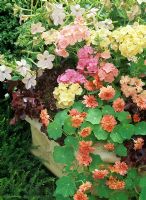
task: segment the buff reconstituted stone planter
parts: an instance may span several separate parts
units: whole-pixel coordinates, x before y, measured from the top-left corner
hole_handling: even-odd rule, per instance
[[[32,154],[39,158],[44,165],[55,175],[58,177],[64,176],[63,175],[63,171],[64,165],[56,163],[54,160],[53,155],[54,147],[59,145],[58,143],[53,140],[50,140],[47,136],[46,134],[41,131],[41,125],[37,120],[33,120],[28,117],[26,117],[26,121],[30,124],[31,128],[32,138],[32,146],[31,150]],[[103,149],[103,144],[101,143],[97,145],[94,154],[98,154],[104,162],[111,163],[115,163],[113,162],[117,161],[121,159],[117,157],[116,156],[115,154],[111,152],[107,152],[107,151]]]

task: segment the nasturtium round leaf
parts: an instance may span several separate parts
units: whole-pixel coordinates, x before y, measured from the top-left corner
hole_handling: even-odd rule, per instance
[[[65,121],[64,123],[63,130],[67,135],[73,135],[75,132],[76,130],[77,129],[72,126],[71,118],[69,116]]]
[[[116,113],[115,112],[113,108],[109,105],[105,105],[102,110],[102,114],[105,115],[111,115],[115,116]]]
[[[77,150],[78,148],[78,139],[72,136],[68,136],[64,139],[66,140],[64,141],[66,146],[70,146],[74,148],[73,149]]]
[[[55,162],[60,163],[66,164],[70,164],[74,159],[74,152],[72,147],[66,146],[61,147],[63,146],[56,146],[54,149],[53,155]]]
[[[55,116],[54,121],[56,121],[62,125],[64,125],[65,120],[68,118],[68,113],[67,115],[68,109],[65,109],[65,110],[58,112]]]
[[[61,137],[62,135],[62,125],[59,123],[55,121],[54,121],[50,123],[49,124],[47,129],[48,135],[49,137],[55,140]]]
[[[102,198],[106,198],[107,199],[108,198],[109,199],[111,191],[106,185],[104,180],[100,180],[99,185],[98,183],[98,187],[96,187],[96,191],[99,197]]]
[[[127,156],[127,148],[122,144],[120,144],[116,146],[115,151],[117,155],[122,157]]]
[[[82,131],[83,128],[90,127],[92,130],[94,126],[94,125],[89,122],[85,121],[81,124],[80,130],[81,129]]]
[[[92,155],[91,158],[92,156],[92,161],[89,167],[89,169],[91,172],[95,170],[96,169],[98,169],[98,166],[102,164],[103,162],[100,156],[98,155]]]
[[[94,109],[89,109],[87,113],[86,121],[91,122],[91,124],[99,124],[102,117],[102,114],[100,110],[96,108]]]
[[[54,197],[56,198],[54,199],[59,200],[70,200],[70,198],[68,197],[63,197],[62,195],[58,195]]]
[[[123,124],[121,125],[118,126],[118,129],[119,127],[118,132],[120,135],[124,140],[128,139],[132,139],[131,138],[134,134],[135,133],[135,129],[134,125],[130,124]]]
[[[123,139],[119,133],[118,126],[120,125],[117,125],[113,131],[114,132],[110,133],[110,138],[111,138],[113,142],[119,143],[123,143]]]
[[[100,125],[94,125],[93,131],[95,136],[98,140],[106,140],[108,138],[109,134],[108,132],[104,131]]]
[[[122,191],[121,192],[119,191],[117,192],[112,193],[110,198],[108,199],[111,200],[128,200],[129,199],[127,193],[126,193]]]
[[[76,190],[76,187],[75,182],[71,177],[67,176],[65,176],[61,177],[59,180],[58,179],[56,183],[57,187],[55,193],[57,195],[63,195],[61,196],[66,197],[73,196]]]
[[[83,103],[79,101],[80,102],[75,102],[72,107],[74,109],[76,109],[80,112],[82,112],[84,108],[85,107]]]
[[[124,111],[122,112],[117,112],[116,115],[119,121],[125,123],[129,123],[131,121],[131,117],[129,113],[130,112],[126,112]],[[129,118],[129,116],[130,116],[130,117]]]
[[[146,122],[139,122],[135,127],[135,135],[146,135]]]

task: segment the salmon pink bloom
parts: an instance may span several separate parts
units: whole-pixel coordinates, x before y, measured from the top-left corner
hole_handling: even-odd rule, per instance
[[[92,141],[82,141],[80,142],[79,143],[79,148],[77,153],[77,157],[76,157],[79,163],[79,165],[89,166],[89,165],[92,161],[92,159],[90,155],[90,153],[93,153],[95,149],[96,148],[92,147]]]
[[[85,95],[83,96],[84,100],[85,101],[82,101],[84,105],[85,103],[86,107],[93,108],[97,107],[98,106],[98,102],[97,102],[95,97],[92,95]]]
[[[140,114],[136,114],[136,112],[133,116],[133,121],[135,122],[139,122],[141,119],[139,115]]]
[[[108,151],[114,151],[114,149],[115,147],[113,143],[108,143],[104,145],[104,148]]]
[[[100,170],[96,169],[92,172],[93,174],[93,178],[96,179],[104,179],[108,174],[109,173],[108,170],[104,169],[106,170]]]
[[[125,104],[124,100],[121,98],[116,99],[113,103],[113,107],[116,112],[122,112],[124,110]]]
[[[43,109],[45,110],[41,110],[40,117],[42,124],[47,127],[49,123],[50,116],[48,114],[47,109]]]
[[[71,119],[72,125],[73,127],[77,128],[81,127],[80,126],[83,122],[87,114],[88,113],[83,112],[81,113],[76,110],[77,109],[72,109],[70,112]]]
[[[113,98],[115,95],[115,91],[113,87],[112,86],[108,86],[106,87],[101,87],[100,90],[99,96],[102,100],[106,100],[107,101],[113,99]]]
[[[125,182],[124,181],[116,180],[118,179],[112,176],[110,176],[110,177],[106,182],[106,184],[110,189],[115,190],[121,190],[125,188]]]
[[[84,192],[83,193],[91,189],[92,185],[91,182],[87,181],[80,186],[78,191],[80,192]]]
[[[108,132],[112,132],[112,131],[117,123],[117,122],[114,117],[115,116],[109,115],[104,115],[103,118],[102,117],[100,124],[101,122],[101,125],[102,129]]]
[[[83,128],[80,132],[79,135],[82,137],[86,137],[90,135],[91,133],[91,128],[89,127],[85,127],[87,128]]]
[[[134,140],[134,150],[136,151],[137,150],[141,150],[144,144],[144,139],[142,138],[136,138],[138,139]]]
[[[114,165],[110,167],[111,172],[114,172],[119,174],[123,176],[127,174],[128,169],[128,165],[124,162],[116,161]]]
[[[74,195],[73,199],[76,200],[89,200],[89,199],[86,194],[82,193],[84,192],[76,191],[78,192]]]

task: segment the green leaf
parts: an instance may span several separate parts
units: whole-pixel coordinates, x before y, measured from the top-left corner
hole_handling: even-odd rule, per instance
[[[100,183],[99,183],[97,188],[96,189],[97,193],[100,198],[109,198],[111,192],[109,188],[105,185],[105,181],[103,180],[101,180]]]
[[[124,112],[118,112],[116,115],[119,121],[121,122],[125,122],[129,123],[131,121],[131,117],[129,120],[128,118],[129,114],[130,116],[129,112],[122,111]]]
[[[109,199],[110,200],[128,200],[129,199],[127,193],[123,191],[123,192],[118,191],[118,192],[113,193]]]
[[[98,155],[92,155],[92,161],[89,167],[89,169],[91,172],[98,168],[98,166],[102,164],[103,162],[100,156]]]
[[[65,121],[64,123],[63,130],[67,135],[73,135],[75,133],[76,129],[76,128],[73,127],[71,122],[71,118],[69,116]]]
[[[74,152],[72,147],[66,146],[61,147],[63,146],[56,146],[54,149],[53,155],[55,162],[60,163],[66,164],[70,164],[74,159]]]
[[[105,115],[111,115],[115,116],[116,113],[115,112],[113,108],[109,105],[105,105],[102,110],[102,114]]]
[[[68,109],[65,109],[65,110],[58,112],[55,116],[54,121],[56,121],[62,125],[64,125],[65,120],[68,118],[68,113],[67,115]]]
[[[122,138],[126,140],[127,139],[132,139],[130,138],[134,135],[135,131],[135,126],[131,124],[124,124],[120,126],[119,132]]]
[[[139,197],[139,200],[146,200],[146,187],[144,187],[144,189],[143,187]]]
[[[110,133],[110,138],[114,141],[112,142],[123,143],[123,139],[119,133],[119,127],[118,126],[120,125],[117,125],[114,129],[112,133]]]
[[[100,125],[94,125],[93,131],[95,136],[98,140],[106,140],[108,138],[109,134],[108,132],[104,131]]]
[[[70,200],[70,198],[68,197],[63,197],[62,195],[58,195],[54,197],[56,198],[54,199],[59,200]]]
[[[68,176],[63,176],[65,177],[61,177],[58,181],[57,179],[56,186],[57,184],[56,192],[55,190],[56,195],[62,195],[64,197],[68,197],[74,195],[75,191],[76,191],[76,187],[75,182],[72,178]]]
[[[55,140],[61,137],[62,135],[62,125],[59,123],[55,121],[54,121],[50,123],[49,124],[47,129],[48,135],[49,137]]]
[[[146,122],[139,122],[135,127],[135,135],[146,135]]]
[[[82,112],[84,108],[84,107],[83,103],[79,102],[75,102],[72,107],[74,109],[76,109],[80,112]]]
[[[68,136],[65,138],[65,142],[64,140],[66,147],[67,145],[73,147],[76,151],[78,148],[78,142],[77,138],[76,138],[72,136]]]
[[[123,156],[121,157],[127,156],[127,148],[122,144],[120,144],[116,146],[115,151],[118,156]]]
[[[98,109],[89,109],[87,114],[86,121],[92,122],[90,123],[92,124],[99,124],[102,117],[102,114],[100,110]]]
[[[139,184],[141,188],[142,188],[146,187],[146,176],[145,176],[140,179],[140,183]]]

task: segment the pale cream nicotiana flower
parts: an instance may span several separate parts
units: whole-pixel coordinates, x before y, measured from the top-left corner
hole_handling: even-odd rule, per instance
[[[4,65],[1,65],[0,68],[0,81],[3,82],[5,80],[11,80],[12,77],[11,76],[12,69],[11,69],[8,67]]]
[[[140,4],[142,4],[143,2],[146,3],[146,0],[138,0],[136,1]]]
[[[27,63],[25,59],[21,59],[21,61],[16,61],[17,67],[16,69],[18,73],[19,72],[22,76],[25,76],[30,69],[30,65]]]
[[[48,51],[44,51],[44,53],[42,54],[38,54],[37,57],[38,61],[39,60],[37,64],[38,67],[42,69],[52,69],[53,67],[53,63],[52,62],[55,58],[55,56],[51,54],[50,55]]]
[[[33,35],[37,33],[41,33],[45,31],[45,28],[43,27],[41,22],[37,22],[39,23],[33,24],[31,26],[31,32]]]
[[[77,4],[75,5],[74,5],[70,7],[71,13],[73,15],[77,17],[78,17],[82,16],[85,11],[85,9],[80,7],[80,6],[81,5]]]
[[[22,79],[23,84],[24,83],[27,90],[31,88],[31,87],[35,87],[36,85],[36,75],[35,74],[27,73],[25,77],[25,78]]]
[[[53,21],[54,25],[59,26],[57,25],[62,25],[66,16],[64,10],[63,5],[61,4],[53,4],[53,11],[51,15],[51,17]]]

